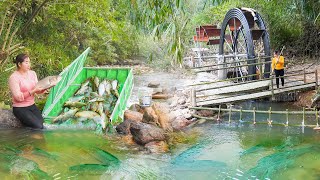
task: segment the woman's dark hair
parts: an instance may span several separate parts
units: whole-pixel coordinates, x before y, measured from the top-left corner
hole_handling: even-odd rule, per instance
[[[18,64],[24,62],[25,59],[29,57],[27,54],[20,54],[16,56],[14,63],[15,63],[17,67],[19,67]]]
[[[278,52],[280,51],[276,50],[273,52],[278,55],[280,53]]]

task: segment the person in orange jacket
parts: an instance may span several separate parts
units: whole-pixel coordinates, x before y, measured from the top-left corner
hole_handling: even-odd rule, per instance
[[[274,56],[272,60],[272,69],[275,73],[276,77],[276,83],[278,89],[279,87],[279,75],[281,79],[281,83],[283,87],[284,85],[284,57],[279,54],[279,51],[275,51],[274,54]]]

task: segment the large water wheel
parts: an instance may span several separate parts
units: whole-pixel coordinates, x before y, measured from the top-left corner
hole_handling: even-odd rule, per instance
[[[252,80],[258,78],[255,74],[261,73],[261,77],[269,78],[270,74],[270,51],[269,36],[266,30],[265,24],[259,13],[252,9],[248,8],[235,8],[228,11],[221,26],[219,48],[219,64],[227,63],[219,67],[225,67],[217,73],[220,74],[220,78],[226,78],[228,71],[233,73],[233,75],[239,77],[243,80],[247,79]],[[226,65],[230,67],[230,69],[226,69]],[[263,59],[264,63],[258,61]]]
[[[259,13],[252,9],[248,8],[235,8],[228,11],[220,29],[215,25],[203,25],[196,28],[196,34],[193,38],[196,46],[193,50],[196,55],[195,57],[198,61],[197,67],[202,69],[203,65],[202,60],[211,58],[218,59],[218,76],[220,79],[224,79],[230,76],[233,77],[240,77],[239,80],[247,80],[266,77],[270,77],[270,53],[269,36],[266,30],[265,24]],[[205,50],[215,54],[216,55],[205,55]]]

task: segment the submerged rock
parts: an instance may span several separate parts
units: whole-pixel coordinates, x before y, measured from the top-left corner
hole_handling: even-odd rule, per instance
[[[175,120],[174,119],[171,123],[173,130],[178,131],[184,128],[193,122],[189,120],[188,120],[185,118],[181,116],[177,117]]]
[[[133,136],[134,141],[139,144],[143,145],[148,143],[152,141],[161,141],[165,140],[165,134],[164,130],[153,125],[144,123],[132,123],[130,129],[130,131]]]
[[[164,141],[154,141],[147,143],[145,146],[145,147],[149,152],[154,153],[164,153],[169,151],[169,149],[168,144]]]

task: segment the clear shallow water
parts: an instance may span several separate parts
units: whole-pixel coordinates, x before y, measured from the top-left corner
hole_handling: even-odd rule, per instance
[[[168,154],[149,154],[139,151],[139,146],[127,146],[117,138],[104,137],[87,130],[56,130],[34,131],[26,129],[0,130],[0,178],[5,179],[185,179],[316,179],[320,178],[320,132],[315,131],[311,128],[276,126],[270,126],[263,124],[254,125],[235,121],[231,123],[223,122],[219,124],[209,121],[192,128],[201,134],[196,144],[179,144]],[[291,117],[298,122],[300,117]],[[269,104],[264,106],[268,108]]]

